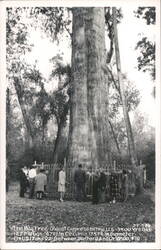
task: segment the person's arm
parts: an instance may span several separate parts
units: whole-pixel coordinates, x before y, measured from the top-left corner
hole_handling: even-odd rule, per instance
[[[66,182],[66,173],[64,171],[64,185]]]
[[[45,175],[46,178],[45,179],[44,190],[46,193],[47,187],[47,176]]]
[[[46,187],[47,183],[47,176],[45,175],[44,184]]]
[[[58,181],[60,184],[61,180],[61,172],[59,170],[58,177]]]

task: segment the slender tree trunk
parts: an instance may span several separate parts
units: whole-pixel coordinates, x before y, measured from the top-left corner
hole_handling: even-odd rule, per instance
[[[121,98],[122,100],[124,117],[126,126],[128,141],[129,153],[132,165],[136,166],[137,164],[137,158],[135,148],[133,135],[131,125],[129,116],[127,108],[127,103],[125,95],[124,86],[121,71],[120,53],[119,50],[118,37],[116,19],[116,9],[114,6],[112,9],[113,15],[114,33],[115,52],[116,58],[116,64],[117,68],[118,80],[120,87]]]
[[[17,78],[14,79],[14,84],[18,99],[21,109],[24,121],[27,131],[27,143],[29,148],[32,148],[33,146],[33,141],[34,135],[33,137],[32,129],[29,117],[28,117],[25,105],[20,88],[19,79]]]
[[[42,162],[46,161],[45,160],[44,157],[45,159],[45,126],[43,123],[42,128]]]
[[[108,90],[107,92],[108,85],[106,82],[104,69],[106,61],[105,40],[105,27],[104,8],[73,8],[73,26],[72,49],[72,82],[71,105],[71,115],[69,139],[69,147],[68,164],[70,167],[74,167],[79,163],[96,168],[105,167],[109,168],[109,161],[108,122],[108,114],[107,110],[108,100]]]
[[[110,120],[109,121],[109,122],[112,134],[116,145],[117,150],[120,156],[121,156],[121,152],[120,149],[117,138],[115,134],[115,130],[114,132],[113,126]]]

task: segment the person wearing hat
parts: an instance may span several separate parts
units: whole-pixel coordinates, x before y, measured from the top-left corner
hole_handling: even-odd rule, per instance
[[[46,189],[47,181],[47,177],[45,173],[44,174],[45,170],[42,166],[40,169],[40,171],[35,178],[35,188],[36,198],[38,199],[42,199],[44,195],[44,193]]]

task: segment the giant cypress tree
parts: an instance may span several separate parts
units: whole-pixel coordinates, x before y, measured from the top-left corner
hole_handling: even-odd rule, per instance
[[[108,95],[107,97],[108,87],[106,77],[104,70],[105,66],[105,25],[104,8],[97,8],[92,7],[88,8],[73,8],[73,21],[72,44],[72,75],[71,98],[70,123],[68,160],[68,166],[73,167],[80,163],[97,168],[104,167],[109,167],[108,152],[109,151],[108,144]]]

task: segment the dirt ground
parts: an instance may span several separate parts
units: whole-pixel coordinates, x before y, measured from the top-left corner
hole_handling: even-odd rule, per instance
[[[19,187],[18,183],[12,183],[7,194],[6,215],[7,213],[6,224],[6,241],[9,242],[97,242],[155,242],[155,217],[154,188],[146,189],[144,193],[128,199],[126,202],[105,203],[94,205],[90,202],[65,201],[62,203],[57,200],[43,200],[29,199],[27,194],[25,198],[19,198]]]

